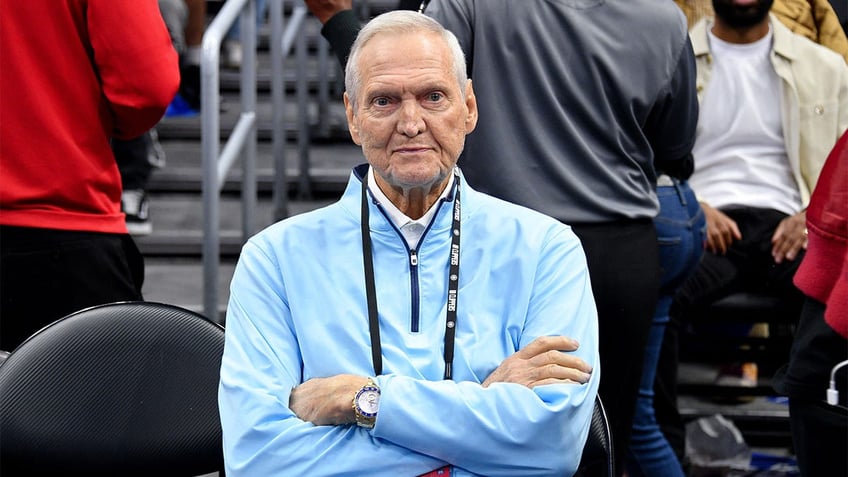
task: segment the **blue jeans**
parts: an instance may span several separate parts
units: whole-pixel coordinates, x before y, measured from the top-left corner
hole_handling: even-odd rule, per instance
[[[258,30],[260,26],[264,24],[267,8],[267,0],[256,0],[256,15],[257,35],[259,34]],[[226,35],[225,39],[228,40],[241,41],[241,22],[240,18],[235,21]]]
[[[645,353],[639,393],[637,400],[630,445],[627,454],[627,470],[631,477],[644,476],[685,477],[684,472],[679,461],[660,430],[653,408],[654,380],[658,358],[666,326],[669,320],[669,311],[675,291],[697,266],[703,253],[706,236],[706,219],[688,183],[673,180],[674,185],[658,186],[657,193],[661,210],[654,222],[658,237],[661,272],[661,289]]]

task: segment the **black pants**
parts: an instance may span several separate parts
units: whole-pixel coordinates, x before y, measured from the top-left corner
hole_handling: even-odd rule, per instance
[[[10,351],[32,334],[52,322],[68,314],[90,306],[117,301],[140,300],[144,273],[143,258],[130,235],[0,226],[0,349]]]
[[[153,166],[148,158],[149,151],[152,146],[150,137],[146,133],[135,138],[127,140],[112,139],[112,149],[121,174],[122,182],[122,186],[124,190],[138,189],[139,190],[146,190],[153,168]]]
[[[787,217],[784,213],[768,209],[746,208],[734,208],[721,211],[736,221],[742,235],[742,239],[733,243],[724,256],[706,251],[698,268],[683,285],[675,297],[672,313],[684,319],[688,309],[706,307],[722,297],[738,291],[769,291],[785,296],[799,312],[803,297],[792,283],[792,279],[803,257],[803,249],[793,261],[786,260],[780,264],[775,264],[771,252],[772,247],[771,238],[780,222]]]
[[[811,400],[790,398],[790,423],[793,442],[800,472],[803,477],[816,477],[820,476],[837,477],[848,477],[848,456],[845,451],[848,447],[848,410],[844,407],[834,407],[821,400]]]
[[[848,477],[848,406],[848,370],[844,367],[835,374],[834,381],[839,395],[838,406],[828,405],[825,400],[831,372],[834,366],[848,358],[848,341],[832,329],[824,320],[825,304],[809,298],[805,301],[795,334],[788,364],[779,370],[774,377],[774,387],[779,393],[789,396],[790,421],[793,444],[802,476],[807,477],[825,476]]]
[[[581,241],[586,254],[591,282],[599,319],[601,373],[600,394],[609,418],[613,437],[617,469],[624,470],[623,459],[629,443],[646,344],[658,298],[659,286],[659,256],[656,232],[651,220],[595,224],[580,224],[572,225],[574,231]]]
[[[804,297],[792,283],[792,278],[803,257],[803,250],[794,260],[775,265],[771,252],[771,238],[778,225],[788,215],[775,210],[744,207],[721,210],[736,222],[742,235],[742,239],[732,244],[724,256],[706,251],[697,269],[681,287],[676,295],[671,311],[671,321],[667,327],[658,365],[654,389],[655,394],[654,407],[658,422],[676,454],[682,458],[685,446],[685,430],[683,421],[677,409],[678,329],[687,325],[686,315],[693,310],[707,307],[720,298],[739,291],[769,291],[785,298],[785,306],[800,310]]]

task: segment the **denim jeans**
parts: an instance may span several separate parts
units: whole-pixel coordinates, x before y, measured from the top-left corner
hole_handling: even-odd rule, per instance
[[[660,430],[653,408],[654,379],[665,328],[669,320],[669,311],[675,291],[698,264],[703,253],[706,236],[706,224],[705,217],[688,183],[672,180],[672,185],[661,185],[656,188],[661,210],[654,222],[658,237],[661,274],[661,289],[645,353],[639,394],[637,401],[630,444],[627,454],[627,469],[631,477],[646,476],[685,477],[682,466]]]
[[[267,0],[256,0],[256,15],[257,37],[259,34],[258,29],[264,24],[267,10]],[[241,22],[240,18],[235,21],[226,35],[225,39],[228,40],[241,41]]]

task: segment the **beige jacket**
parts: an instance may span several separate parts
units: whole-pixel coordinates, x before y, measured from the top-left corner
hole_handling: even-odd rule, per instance
[[[794,176],[801,194],[802,204],[806,207],[825,160],[838,139],[848,127],[848,66],[840,56],[828,49],[816,44],[800,35],[793,33],[772,15],[771,24],[774,35],[771,62],[777,74],[781,79],[781,105],[784,141]],[[712,25],[712,19],[704,18],[695,25],[689,33],[696,58],[698,96],[701,101],[712,72],[712,59],[709,48],[708,32]]]

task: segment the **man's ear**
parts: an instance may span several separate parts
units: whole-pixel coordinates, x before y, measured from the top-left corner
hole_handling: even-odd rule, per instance
[[[346,91],[343,96],[344,103],[349,132],[354,143],[361,146],[359,135],[359,130],[356,121],[354,110],[350,100]]]
[[[466,123],[466,134],[470,134],[476,127],[478,119],[478,112],[476,98],[474,93],[471,79],[468,79],[466,85],[466,96],[465,100],[467,111],[465,125]]]

